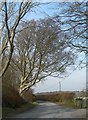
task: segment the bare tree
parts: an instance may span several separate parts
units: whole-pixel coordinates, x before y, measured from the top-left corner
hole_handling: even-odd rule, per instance
[[[64,73],[67,67],[70,65],[74,64],[74,56],[72,52],[69,49],[66,43],[66,40],[64,34],[59,34],[60,30],[56,22],[54,22],[51,18],[47,19],[36,21],[33,20],[29,22],[22,26],[28,26],[30,27],[24,30],[24,28],[16,37],[15,46],[15,50],[14,52],[12,61],[15,68],[16,69],[18,70],[20,82],[20,88],[19,92],[21,96],[24,90],[25,91],[29,89],[29,88],[37,83],[48,76],[53,75],[51,76],[56,75],[57,77],[60,73]]]
[[[21,22],[21,21],[26,14],[31,10],[31,8],[35,6],[35,3],[32,3],[32,1],[28,0],[27,1],[23,0],[22,1],[18,3],[19,2],[7,2],[7,0],[5,0],[5,1],[1,3],[0,10],[0,15],[1,13],[0,20],[0,29],[1,33],[0,34],[1,34],[0,39],[1,37],[1,41],[0,46],[1,44],[0,53],[0,57],[2,58],[1,61],[3,62],[4,59],[4,63],[2,63],[2,66],[0,68],[0,77],[2,77],[5,73],[9,65],[11,60],[14,47],[14,40],[16,32],[16,29],[17,31],[19,25]]]
[[[88,53],[88,33],[87,35],[88,31],[88,2],[86,1],[82,2],[76,2],[68,3],[64,3],[64,8],[62,8],[62,10],[60,14],[56,15],[56,18],[58,18],[57,21],[58,19],[61,23],[62,28],[63,28],[62,30],[67,34],[70,45],[71,46],[81,52]]]

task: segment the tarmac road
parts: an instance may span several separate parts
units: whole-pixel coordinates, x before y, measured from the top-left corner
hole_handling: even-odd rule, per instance
[[[40,102],[39,102],[38,106],[37,106],[31,110],[17,115],[12,118],[86,118],[86,109],[76,109],[68,108],[61,106],[59,106],[54,103],[42,101]]]

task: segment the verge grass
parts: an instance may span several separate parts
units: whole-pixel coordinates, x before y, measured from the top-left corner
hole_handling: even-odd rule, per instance
[[[5,118],[3,117],[8,117],[18,114],[25,112],[32,109],[37,106],[37,103],[35,102],[31,103],[27,103],[17,108],[13,108],[5,107],[2,108],[2,117]]]

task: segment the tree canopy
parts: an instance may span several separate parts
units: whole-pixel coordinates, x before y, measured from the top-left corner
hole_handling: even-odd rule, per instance
[[[74,49],[76,49],[81,52],[88,53],[88,45],[86,44],[88,44],[87,40],[88,42],[88,34],[87,36],[88,30],[88,26],[87,28],[88,24],[88,2],[84,1],[85,2],[77,2],[67,3],[63,3],[65,7],[64,9],[63,7],[61,13],[56,15],[57,20],[61,22],[61,26],[62,30],[66,33],[68,37],[69,43]]]
[[[0,29],[1,33],[0,34],[1,34],[0,39],[1,37],[0,47],[1,45],[0,50],[0,54],[2,66],[0,66],[0,77],[2,77],[5,73],[10,63],[12,56],[14,48],[14,40],[18,27],[22,21],[24,17],[34,6],[39,5],[36,3],[31,2],[33,1],[27,0],[28,1],[23,0],[20,2],[8,2],[8,0],[4,0],[6,1],[0,3]],[[4,59],[4,65],[2,62]]]
[[[20,92],[22,92],[25,90],[26,90],[32,86],[46,77],[52,75],[52,76],[54,75],[59,76],[60,73],[64,73],[67,67],[73,64],[74,64],[74,55],[72,51],[70,51],[70,49],[66,43],[67,41],[64,34],[59,34],[60,30],[60,29],[57,25],[57,23],[52,20],[54,19],[47,18],[49,19],[37,20],[38,21],[33,20],[26,23],[21,26],[23,26],[23,30],[17,34],[15,42],[15,49],[12,60],[14,67],[18,70],[20,82]],[[25,30],[24,27],[27,27]]]

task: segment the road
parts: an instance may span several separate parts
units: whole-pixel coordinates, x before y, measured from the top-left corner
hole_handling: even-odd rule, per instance
[[[12,118],[86,118],[86,109],[76,109],[68,108],[61,106],[56,105],[55,103],[47,102],[39,102],[38,106],[37,106],[31,110],[17,115]]]

